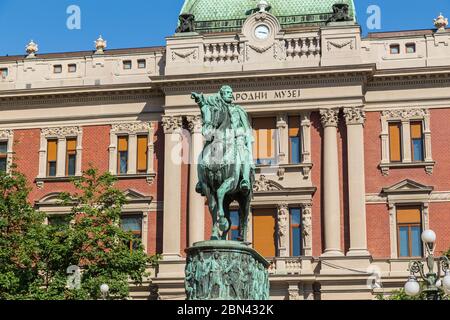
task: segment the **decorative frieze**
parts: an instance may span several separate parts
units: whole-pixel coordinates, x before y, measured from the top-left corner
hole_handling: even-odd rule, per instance
[[[151,125],[150,122],[131,122],[129,123],[120,123],[112,124],[111,128],[111,132],[116,133],[126,133],[130,134],[143,133],[148,133],[150,130]]]
[[[260,180],[255,181],[253,191],[256,192],[262,192],[277,191],[282,190],[282,187],[277,183],[273,181],[268,179],[265,175],[261,175],[259,179]]]
[[[171,134],[176,132],[174,131],[180,130],[182,127],[182,116],[162,116],[162,123],[165,135],[166,134]]]
[[[320,110],[321,122],[323,126],[323,127],[327,127],[332,126],[337,127],[338,123],[338,121],[339,109],[322,109]]]
[[[68,126],[66,127],[41,128],[41,135],[47,138],[64,138],[73,136],[77,136],[81,134],[81,128],[77,126]]]
[[[418,108],[404,108],[402,109],[384,110],[381,115],[389,120],[403,120],[419,118],[424,118],[425,116],[429,116],[429,111],[428,109]]]
[[[344,108],[344,115],[346,122],[347,126],[348,125],[364,124],[366,117],[365,111],[361,108]]]

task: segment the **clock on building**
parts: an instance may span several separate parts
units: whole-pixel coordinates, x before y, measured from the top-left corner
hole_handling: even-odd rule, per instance
[[[255,35],[257,39],[264,40],[268,38],[270,34],[270,30],[268,26],[266,25],[260,25],[255,28]]]

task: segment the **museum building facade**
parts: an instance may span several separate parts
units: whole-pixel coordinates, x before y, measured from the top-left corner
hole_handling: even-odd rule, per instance
[[[191,98],[191,92],[216,93],[224,83],[233,87],[236,102],[248,112],[253,129],[256,175],[248,235],[253,247],[270,261],[271,299],[372,299],[378,294],[386,294],[402,286],[408,278],[408,260],[423,256],[425,250],[420,238],[421,230],[432,229],[437,233],[436,253],[446,252],[450,247],[450,36],[444,16],[437,17],[434,29],[372,33],[363,38],[356,20],[353,0],[345,0],[337,7],[334,0],[271,0],[268,7],[264,1],[236,0],[185,0],[177,32],[167,38],[165,47],[106,50],[106,40],[98,38],[95,51],[39,54],[37,43],[30,42],[25,56],[0,56],[0,170],[10,170],[13,163],[25,174],[33,188],[30,197],[36,208],[47,213],[49,222],[70,210],[58,205],[59,192],[74,190],[69,181],[91,165],[118,177],[117,186],[126,193],[128,201],[123,210],[122,223],[140,237],[148,254],[160,253],[164,258],[145,285],[132,288],[134,299],[185,299],[184,284],[185,248],[210,237],[211,218],[203,197],[194,191],[197,180],[197,159],[203,145],[200,110]],[[233,211],[230,240],[239,227]]]

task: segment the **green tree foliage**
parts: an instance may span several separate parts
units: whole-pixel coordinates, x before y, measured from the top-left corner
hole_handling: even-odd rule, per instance
[[[71,213],[54,221],[49,225],[44,224],[45,215],[34,210],[27,200],[30,190],[27,186],[25,176],[14,171],[11,175],[1,174],[0,181],[0,299],[40,299],[44,300],[75,299],[99,299],[101,295],[99,287],[104,283],[108,284],[110,289],[109,299],[123,299],[129,296],[129,280],[139,285],[147,275],[146,270],[147,265],[156,266],[160,256],[149,256],[145,253],[141,242],[120,227],[120,217],[122,208],[126,201],[124,194],[113,186],[116,180],[110,173],[101,174],[95,169],[91,168],[73,182],[77,190],[74,194],[65,193],[61,195],[61,204],[72,208]],[[71,286],[67,278],[77,278],[67,274],[69,266],[80,268],[79,286],[74,281]],[[134,249],[130,251],[130,242],[134,243]]]

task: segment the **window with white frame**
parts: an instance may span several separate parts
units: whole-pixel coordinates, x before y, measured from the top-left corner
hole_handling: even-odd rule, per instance
[[[383,112],[381,117],[382,129],[381,137],[382,141],[382,159],[380,165],[383,174],[388,175],[390,168],[397,167],[411,167],[424,166],[427,173],[431,174],[435,163],[432,158],[431,147],[430,112],[426,109],[419,109],[409,109],[388,110]]]
[[[81,175],[82,137],[82,131],[80,127],[59,127],[55,128],[45,128],[41,130],[41,143],[40,154],[39,173],[38,178],[79,176]]]
[[[150,122],[137,122],[135,123],[123,123],[113,124],[110,133],[110,173],[116,175],[129,175],[134,174],[149,175],[154,174],[153,161],[154,148],[153,137],[153,128]]]
[[[12,162],[12,158],[13,152],[12,153],[13,137],[13,131],[11,130],[0,130],[0,171],[7,172],[9,171]]]

